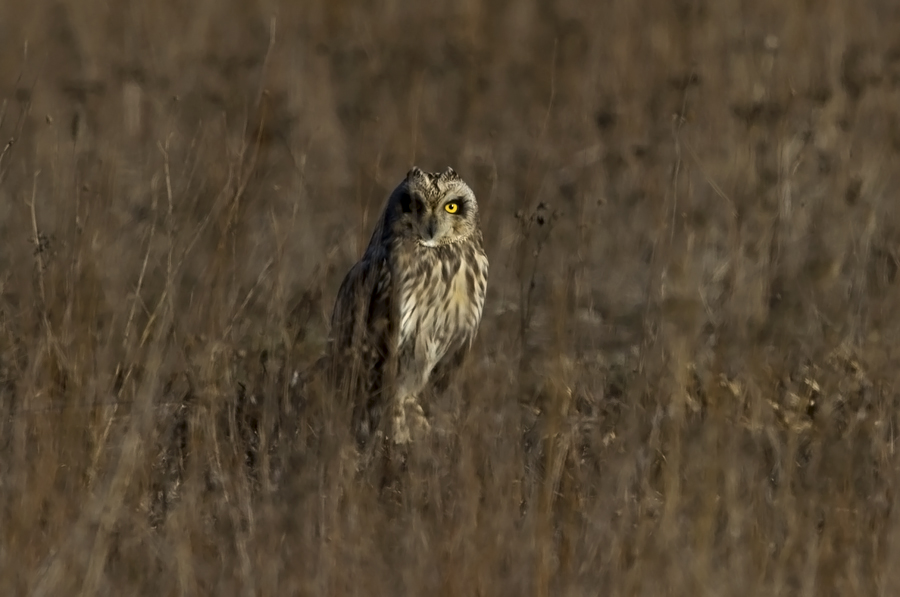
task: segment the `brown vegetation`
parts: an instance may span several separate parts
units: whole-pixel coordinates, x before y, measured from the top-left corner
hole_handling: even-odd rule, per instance
[[[888,595],[900,592],[897,435],[900,205],[900,8],[890,1],[759,2],[659,0],[520,2],[121,2],[38,0],[0,3],[0,594],[349,595]],[[433,440],[420,444],[388,485],[358,464],[342,413],[317,386],[300,391],[292,378],[323,351],[331,303],[346,268],[359,256],[384,198],[412,164],[433,170],[452,165],[478,193],[492,270],[485,317],[473,357]]]

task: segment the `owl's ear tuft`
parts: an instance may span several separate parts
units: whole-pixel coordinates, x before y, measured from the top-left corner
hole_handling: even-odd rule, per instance
[[[418,167],[414,166],[408,172],[406,177],[408,181],[414,178],[418,178],[423,175],[423,171]]]
[[[445,171],[442,173],[441,177],[445,180],[459,180],[460,177],[452,167],[447,167]]]

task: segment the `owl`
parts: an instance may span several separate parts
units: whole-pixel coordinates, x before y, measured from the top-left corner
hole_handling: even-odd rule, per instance
[[[441,173],[430,173],[414,167],[389,197],[362,258],[349,270],[340,287],[332,315],[330,345],[334,377],[342,394],[351,400],[354,432],[361,446],[380,430],[396,444],[408,443],[417,431],[431,427],[420,399],[426,389],[444,389],[473,343],[482,315],[488,276],[488,260],[484,251],[476,197],[468,185],[450,167]]]

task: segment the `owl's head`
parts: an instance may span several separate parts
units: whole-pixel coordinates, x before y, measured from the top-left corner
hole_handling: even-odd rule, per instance
[[[394,235],[406,240],[414,240],[428,248],[460,242],[469,238],[478,231],[478,208],[474,193],[451,167],[440,173],[430,173],[414,167],[391,195],[388,207]]]

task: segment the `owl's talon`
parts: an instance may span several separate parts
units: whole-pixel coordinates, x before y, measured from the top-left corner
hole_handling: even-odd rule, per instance
[[[393,442],[396,444],[404,444],[408,443],[412,440],[414,435],[420,435],[427,433],[431,430],[431,425],[421,405],[415,402],[413,398],[407,398],[395,408]]]

